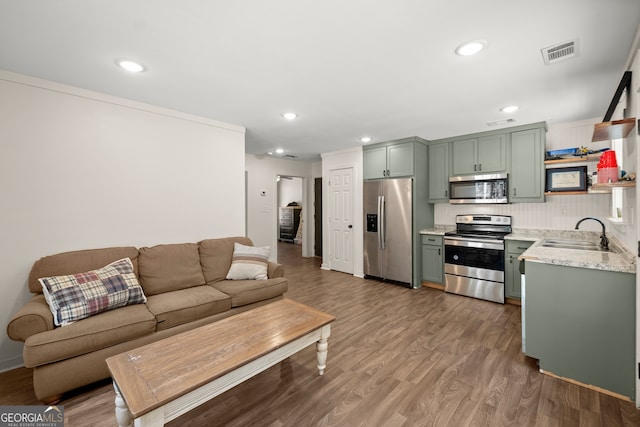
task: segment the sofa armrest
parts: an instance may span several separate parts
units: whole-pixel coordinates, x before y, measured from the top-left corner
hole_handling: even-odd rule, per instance
[[[7,327],[7,335],[13,340],[25,342],[24,341],[29,337],[35,334],[49,330],[54,330],[53,316],[43,294],[37,294],[29,301],[12,317]]]
[[[284,277],[284,266],[280,264],[270,261],[268,263],[268,270],[267,272],[268,278]]]

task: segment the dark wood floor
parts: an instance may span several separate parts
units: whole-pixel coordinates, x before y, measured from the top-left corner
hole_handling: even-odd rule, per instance
[[[317,376],[313,346],[262,373],[169,424],[173,426],[507,426],[640,426],[640,413],[634,404],[540,374],[535,361],[521,354],[520,307],[501,305],[445,293],[427,288],[412,290],[391,284],[355,278],[351,275],[319,269],[320,259],[300,257],[300,245],[279,244],[279,261],[286,266],[286,275],[290,280],[287,296],[337,316],[329,342],[329,355],[325,376]],[[116,426],[113,403],[114,393],[109,382],[105,381],[65,397],[66,426]],[[30,385],[30,370],[19,369],[0,375],[0,404],[37,404]]]

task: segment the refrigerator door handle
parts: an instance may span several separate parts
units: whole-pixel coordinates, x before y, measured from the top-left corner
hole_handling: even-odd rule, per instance
[[[385,223],[386,223],[384,215],[385,215],[385,196],[379,196],[378,203],[378,217],[379,225],[378,223],[379,237],[379,247],[384,250],[385,248],[386,235],[385,230]]]

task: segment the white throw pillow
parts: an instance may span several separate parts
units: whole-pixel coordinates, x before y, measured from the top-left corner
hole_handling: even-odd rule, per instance
[[[265,280],[268,278],[267,274],[268,262],[270,251],[270,246],[262,247],[246,246],[238,243],[234,243],[234,252],[231,265],[226,277],[226,279],[233,280]]]

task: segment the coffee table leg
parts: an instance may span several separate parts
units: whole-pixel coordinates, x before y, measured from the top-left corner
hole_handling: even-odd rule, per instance
[[[132,417],[129,411],[117,385],[114,380],[113,384],[115,391],[116,396],[115,399],[115,409],[117,422],[119,427],[132,427]]]
[[[321,336],[316,345],[317,355],[317,364],[319,375],[323,375],[326,367],[327,354],[328,346],[328,338],[330,334],[330,325],[327,325],[322,328],[321,332]]]

